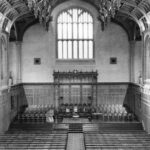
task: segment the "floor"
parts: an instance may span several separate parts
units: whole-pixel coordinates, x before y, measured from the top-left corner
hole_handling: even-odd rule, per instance
[[[85,150],[84,143],[84,137],[83,133],[69,133],[68,135],[67,150]]]
[[[63,123],[90,123],[88,118],[64,118],[62,122]]]

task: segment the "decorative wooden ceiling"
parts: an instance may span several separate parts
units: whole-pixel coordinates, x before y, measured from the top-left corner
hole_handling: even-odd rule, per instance
[[[16,34],[21,31],[23,35],[23,33],[29,25],[33,24],[39,21],[35,19],[35,18],[33,14],[29,9],[27,5],[27,0],[0,0],[0,30],[2,30],[6,32],[11,32],[12,37],[10,37],[10,39],[15,40],[22,40],[20,35]],[[140,34],[139,33],[144,31],[149,28],[150,24],[150,0],[121,0],[121,6],[115,17],[113,21],[123,26],[123,27],[127,32],[130,40],[131,39],[136,36],[132,34]],[[93,5],[97,9],[99,8],[99,4],[100,0],[83,0]],[[61,3],[68,0],[50,0],[52,5],[52,9],[54,8]],[[138,30],[134,33],[130,31],[133,31],[133,27],[134,25],[134,30]]]

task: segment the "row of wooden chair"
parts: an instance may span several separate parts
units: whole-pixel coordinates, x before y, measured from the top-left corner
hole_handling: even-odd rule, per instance
[[[16,120],[20,122],[46,122],[46,116],[47,112],[53,109],[54,111],[54,109],[53,105],[31,105],[27,106],[24,110],[24,111],[19,112],[16,117]]]
[[[62,104],[58,109],[57,113],[59,117],[72,117],[75,111],[80,117],[89,117],[94,119],[95,118],[100,119],[100,117],[103,121],[106,120],[113,121],[120,120],[127,121],[132,121],[136,119],[135,115],[130,111],[126,111],[128,110],[122,105],[118,104],[114,105],[116,104],[109,105],[111,104],[102,104],[97,106],[93,106],[89,104],[70,104]]]
[[[33,122],[45,122],[46,120],[46,115],[42,113],[36,113],[38,114],[34,113],[35,114],[29,113],[25,113],[21,114],[17,114],[16,119],[18,120],[16,121],[23,122],[30,122],[28,123]]]
[[[126,108],[124,106],[116,104],[117,105],[112,104],[114,105],[103,104],[103,105],[96,106],[95,109],[95,113],[93,113],[93,117],[102,118],[102,120],[114,121],[118,120],[118,121],[120,120],[125,121],[129,120],[127,121],[132,121],[136,119],[135,115],[131,112],[128,112]]]
[[[77,111],[80,112],[87,112],[91,110],[92,106],[91,104],[85,104],[87,103],[81,104],[71,104],[73,103],[69,104],[65,103],[67,104],[61,104],[58,108],[58,112],[62,112],[63,113],[67,111],[67,112],[70,111],[68,112],[73,112],[75,107],[76,109],[77,107]]]
[[[54,109],[53,105],[30,105],[27,107],[26,108],[24,112],[25,113],[34,114],[41,113],[45,113],[51,109]]]
[[[25,108],[24,112],[18,113],[18,115],[16,117],[17,120],[21,122],[44,122],[46,121],[46,117],[48,117],[49,113],[47,113],[51,110],[53,110],[53,114],[54,118],[60,118],[69,117],[73,117],[75,113],[76,115],[80,117],[87,117],[93,119],[101,119],[104,121],[108,120],[111,121],[121,120],[126,121],[126,120],[131,121],[135,120],[135,115],[131,112],[127,111],[127,110],[124,106],[117,104],[116,105],[104,104],[96,106],[93,106],[89,104],[69,104],[71,105],[66,104],[62,104],[56,109],[51,105],[32,105]]]

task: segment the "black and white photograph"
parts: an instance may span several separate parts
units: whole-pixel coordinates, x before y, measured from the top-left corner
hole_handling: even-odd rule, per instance
[[[150,150],[150,0],[0,0],[0,150]]]

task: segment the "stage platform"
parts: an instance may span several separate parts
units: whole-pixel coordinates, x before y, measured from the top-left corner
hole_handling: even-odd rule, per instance
[[[82,124],[87,123],[91,123],[88,118],[63,118],[62,123],[84,123]]]

